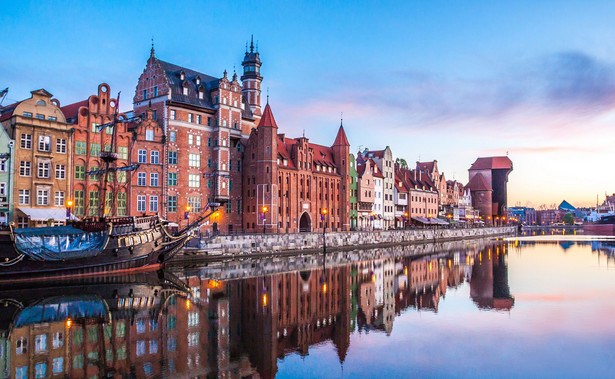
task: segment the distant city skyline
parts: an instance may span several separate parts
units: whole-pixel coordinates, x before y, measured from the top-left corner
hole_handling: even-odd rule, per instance
[[[361,147],[375,150],[390,146],[395,158],[405,158],[408,162],[436,160],[447,178],[468,183],[468,169],[477,156],[508,155],[515,165],[508,186],[509,205],[557,205],[564,199],[576,206],[591,206],[615,190],[611,166],[615,160],[615,38],[612,20],[615,4],[600,2],[554,2],[501,4],[461,3],[358,4],[340,1],[315,4],[304,2],[259,4],[252,6],[225,2],[208,3],[196,2],[158,2],[136,5],[117,2],[96,4],[6,3],[0,19],[4,31],[0,52],[0,89],[11,89],[2,106],[29,97],[30,91],[44,87],[65,105],[88,98],[102,81],[109,84],[113,93],[122,90],[121,109],[130,109],[137,81],[145,65],[153,36],[158,58],[221,78],[224,70],[239,72],[246,42],[253,33],[263,59],[263,96],[269,87],[271,105],[278,124],[290,138],[305,133],[312,143],[329,144],[334,140],[343,112],[343,123],[354,154]]]

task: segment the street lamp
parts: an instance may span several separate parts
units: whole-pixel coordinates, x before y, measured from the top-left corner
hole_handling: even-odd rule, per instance
[[[70,220],[71,213],[73,205],[73,200],[68,199],[66,203],[66,216],[67,220]]]
[[[268,211],[269,210],[267,206],[263,206],[262,208],[262,212],[263,228],[263,234],[266,234],[266,214]]]
[[[325,208],[324,207],[321,211],[321,221],[323,225],[323,253],[326,253],[326,228],[325,217],[329,211]]]
[[[407,229],[408,216],[408,212],[405,212],[403,216],[404,225],[404,229]]]

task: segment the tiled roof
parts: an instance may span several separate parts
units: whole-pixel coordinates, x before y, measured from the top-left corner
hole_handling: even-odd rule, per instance
[[[88,105],[88,100],[84,100],[79,102],[67,105],[60,108],[64,115],[68,123],[76,123],[77,114],[80,107],[84,106],[87,107]]]
[[[270,107],[267,103],[263,112],[262,117],[259,122],[258,127],[271,127],[278,128]]]
[[[218,88],[220,79],[206,74],[157,59],[155,60],[165,72],[171,92],[171,100],[177,102],[196,106],[208,109],[214,110],[215,108],[210,95],[211,91]],[[253,119],[252,113],[248,105],[244,102],[245,106],[241,116],[248,118]],[[199,89],[201,87],[206,94],[201,100],[198,95]],[[183,94],[184,85],[188,87],[188,95]],[[180,73],[184,72],[184,80],[180,80]],[[197,76],[200,80],[200,84],[196,84]]]
[[[367,151],[367,157],[372,158],[377,158],[382,159],[384,155],[384,150],[379,150],[375,151]]]
[[[13,114],[14,110],[19,103],[20,102],[16,102],[16,103],[11,104],[4,107],[0,109],[0,122],[9,119]]]
[[[424,172],[428,172],[430,173],[434,170],[435,162],[436,161],[433,161],[429,162],[417,162],[417,165],[420,170]]]
[[[497,157],[484,157],[478,158],[471,166],[470,170],[496,169],[512,169],[512,163],[510,159],[506,156],[501,156]]]
[[[490,190],[492,189],[482,174],[478,173],[478,174],[474,175],[470,181],[468,183],[466,187],[467,187],[474,191],[477,190]]]
[[[343,127],[341,124],[334,142],[333,146],[350,146]]]
[[[372,169],[373,176],[379,178],[384,178],[383,174],[382,173],[377,167],[378,167],[376,163],[371,159],[369,159],[368,162],[370,165]]]

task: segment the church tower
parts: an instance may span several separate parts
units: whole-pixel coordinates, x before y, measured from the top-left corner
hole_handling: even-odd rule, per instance
[[[243,69],[243,74],[241,77],[243,84],[243,95],[252,112],[257,120],[257,122],[261,115],[261,84],[263,79],[260,75],[261,60],[259,56],[258,47],[255,50],[252,36],[249,51],[246,49],[245,55],[242,63]]]

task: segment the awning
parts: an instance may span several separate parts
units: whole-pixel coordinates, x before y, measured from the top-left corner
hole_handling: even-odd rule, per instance
[[[403,217],[401,216],[396,216],[396,220],[402,222],[404,222],[405,221]]]
[[[67,217],[66,216],[66,210],[59,208],[27,208],[23,207],[18,209],[29,217],[33,221],[46,221],[52,219],[58,221],[65,221]],[[72,220],[78,220],[72,213],[69,218]]]

